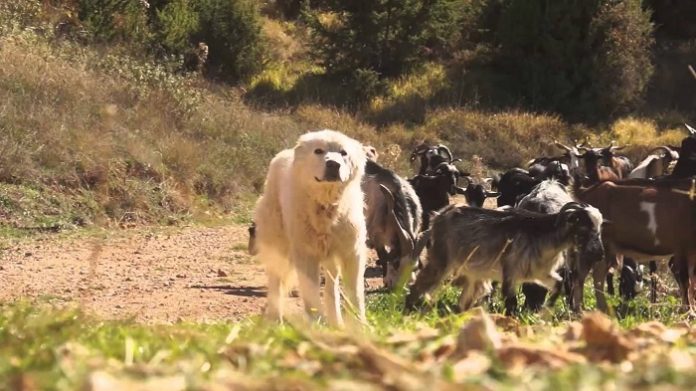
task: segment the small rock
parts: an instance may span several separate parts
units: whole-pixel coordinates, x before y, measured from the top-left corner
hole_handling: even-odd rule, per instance
[[[25,257],[29,257],[33,255],[31,252],[25,252],[24,255]]]
[[[218,269],[217,272],[217,276],[220,277],[226,277],[229,275],[226,272],[221,269]]]
[[[186,275],[182,273],[180,273],[176,275],[176,278],[186,278]]]

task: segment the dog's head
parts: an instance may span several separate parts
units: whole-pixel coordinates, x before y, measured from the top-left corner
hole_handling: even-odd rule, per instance
[[[302,177],[303,182],[324,185],[337,185],[346,184],[362,176],[366,159],[366,154],[361,143],[339,132],[331,130],[323,130],[304,134],[299,139],[294,151],[294,162],[297,173]]]

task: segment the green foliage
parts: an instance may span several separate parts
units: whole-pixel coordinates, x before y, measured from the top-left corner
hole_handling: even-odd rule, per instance
[[[157,33],[159,42],[168,52],[176,54],[182,54],[191,48],[191,37],[198,31],[200,26],[198,14],[194,11],[191,0],[173,0],[161,9],[156,11],[158,29]]]
[[[641,8],[641,0],[589,0],[585,1],[563,0],[551,2],[544,0],[511,0],[503,13],[497,37],[500,47],[499,66],[507,72],[514,91],[523,102],[533,108],[560,112],[569,116],[596,117],[597,113],[606,115],[633,108],[643,93],[652,70],[649,57],[651,42],[652,26],[649,21],[649,13]],[[606,84],[610,80],[613,88],[608,88]],[[612,94],[606,94],[608,89],[613,89]]]
[[[148,7],[147,3],[141,0],[79,0],[77,6],[78,16],[92,39],[98,42],[119,42],[139,46],[145,46],[150,43],[151,35],[147,11]]]
[[[654,11],[654,20],[657,30],[665,33],[672,37],[691,39],[696,38],[696,23],[694,19],[696,15],[696,2],[692,0],[648,0],[647,2]]]
[[[5,35],[14,31],[22,29],[35,24],[39,18],[41,11],[41,3],[37,0],[25,0],[21,1],[6,1],[0,2],[0,36]]]
[[[262,40],[260,18],[257,2],[253,0],[201,0],[194,3],[199,16],[200,30],[196,36],[197,40],[204,42],[209,46],[210,53],[208,61],[208,69],[215,75],[227,80],[234,81],[247,78],[262,69],[264,62],[264,46]]]
[[[428,55],[442,56],[441,49],[451,40],[458,27],[460,0],[365,0],[353,1],[331,0],[326,2],[324,8],[328,13],[310,13],[308,19],[313,30],[313,51],[330,74],[350,75],[355,69],[372,70],[382,77],[397,76],[426,59]]]
[[[650,14],[641,8],[641,0],[606,1],[602,6],[590,25],[590,35],[596,46],[592,64],[591,91],[591,100],[595,104],[593,108],[601,113],[611,115],[637,106],[645,91],[653,73],[650,50],[654,42]]]
[[[302,11],[304,7],[315,8],[322,5],[325,0],[274,0],[272,2],[275,9],[280,15],[287,19],[296,19],[300,16]]]

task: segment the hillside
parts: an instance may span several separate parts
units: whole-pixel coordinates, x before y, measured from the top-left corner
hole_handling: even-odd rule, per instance
[[[649,145],[678,142],[682,134],[678,121],[636,116],[596,125],[571,124],[555,114],[537,114],[517,109],[492,112],[482,107],[443,105],[437,101],[448,81],[449,69],[433,61],[389,82],[386,92],[357,107],[336,101],[344,88],[319,76],[322,69],[313,65],[305,40],[306,30],[300,23],[281,19],[267,8],[261,19],[261,30],[270,52],[266,69],[246,82],[232,85],[207,79],[194,72],[183,74],[169,63],[135,53],[133,47],[122,44],[88,46],[76,40],[47,33],[46,25],[66,15],[36,3],[35,8],[2,10],[6,24],[0,37],[0,98],[2,105],[0,150],[1,222],[4,231],[17,233],[38,230],[59,230],[92,225],[176,224],[181,221],[228,215],[240,221],[248,220],[248,207],[261,189],[265,166],[275,152],[290,145],[298,134],[312,128],[336,128],[380,149],[384,163],[408,176],[412,171],[407,161],[410,150],[421,141],[446,142],[463,160],[463,169],[472,169],[472,158],[479,155],[484,165],[482,174],[523,164],[532,157],[554,153],[552,141],[588,138],[595,143],[607,143],[612,139],[631,144],[636,158]],[[18,14],[33,12],[26,25],[15,25]]]

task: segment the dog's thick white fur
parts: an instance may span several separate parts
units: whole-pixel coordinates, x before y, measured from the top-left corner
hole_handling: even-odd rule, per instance
[[[365,320],[364,287],[363,279],[366,261],[366,230],[364,212],[364,200],[361,184],[366,158],[362,145],[357,141],[337,131],[322,130],[302,135],[294,148],[279,152],[271,162],[265,184],[264,193],[257,203],[255,210],[257,256],[265,266],[268,279],[268,296],[266,315],[281,322],[284,316],[283,301],[296,276],[299,283],[299,293],[307,312],[313,317],[321,314],[320,285],[320,266],[325,271],[324,314],[330,325],[343,326],[340,302],[339,278],[343,282],[345,295],[361,322]]]

